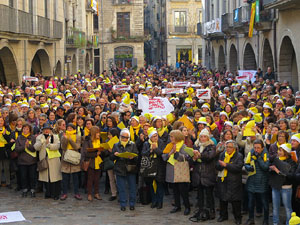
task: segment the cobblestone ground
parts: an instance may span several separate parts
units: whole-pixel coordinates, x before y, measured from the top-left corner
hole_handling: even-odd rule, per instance
[[[128,207],[125,212],[121,212],[117,200],[112,202],[108,201],[109,195],[102,194],[103,201],[95,200],[92,202],[88,202],[86,193],[82,195],[83,199],[82,201],[75,200],[72,194],[69,194],[69,198],[64,201],[55,201],[51,199],[44,199],[43,194],[42,193],[38,193],[36,198],[26,197],[28,198],[22,198],[20,193],[3,187],[0,187],[0,212],[15,211],[21,211],[25,218],[33,224],[42,224],[51,225],[55,224],[66,225],[77,225],[118,224],[142,225],[153,224],[195,224],[188,220],[189,216],[184,216],[182,211],[175,214],[170,214],[169,212],[172,208],[171,204],[172,200],[172,196],[166,196],[163,209],[159,210],[150,208],[150,205],[143,205],[136,203],[136,211],[130,211]],[[201,222],[201,224],[217,224],[228,225],[234,224],[233,216],[230,214],[231,210],[229,207],[229,220],[225,222],[219,223],[215,219],[207,222]],[[196,198],[195,200],[196,193],[192,192],[190,198],[191,202],[195,206]],[[262,224],[261,218],[256,220],[257,224]],[[14,223],[17,224],[29,224],[29,222],[23,222],[21,223]],[[243,222],[245,222],[248,217],[244,215]],[[191,207],[193,212],[195,211],[195,207]],[[216,204],[218,207],[218,203],[216,200]]]

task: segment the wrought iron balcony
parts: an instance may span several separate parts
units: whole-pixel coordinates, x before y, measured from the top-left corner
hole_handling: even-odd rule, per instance
[[[86,42],[87,42],[85,35],[85,33],[81,31],[79,31],[73,28],[69,28],[66,33],[66,44],[67,48],[82,48],[86,46]]]
[[[227,14],[223,14],[222,17],[222,32],[225,33],[231,33],[233,30],[233,13],[225,13]]]
[[[275,18],[275,13],[274,9],[266,9],[262,11],[260,11],[259,18],[259,22],[256,22],[255,25],[255,29],[259,31],[267,31],[272,29],[272,22]]]
[[[249,29],[249,25],[251,13],[251,9],[250,5],[246,5],[248,6],[242,6],[238,8],[233,11],[233,26],[234,28],[243,32],[245,32]]]

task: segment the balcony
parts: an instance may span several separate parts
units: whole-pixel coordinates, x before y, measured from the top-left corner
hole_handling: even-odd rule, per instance
[[[272,29],[272,22],[275,18],[275,13],[274,9],[268,9],[270,10],[266,10],[260,11],[259,18],[259,22],[256,22],[255,25],[254,24],[256,30],[261,31],[268,31]]]
[[[53,20],[53,38],[56,39],[62,39],[63,30],[63,26],[62,22],[57,21]]]
[[[300,9],[300,7],[299,0],[263,0],[263,5],[265,9],[277,9],[281,10],[294,9]]]
[[[233,13],[227,13],[222,15],[222,32],[227,34],[231,34],[233,30]]]
[[[17,28],[17,10],[8,6],[4,5],[0,5],[0,31],[16,33],[18,29]]]
[[[248,32],[249,28],[249,25],[251,13],[251,9],[250,5],[246,5],[248,6],[242,6],[234,10],[233,15],[233,25],[234,29],[238,30],[243,33],[244,33]]]
[[[143,42],[147,40],[147,37],[141,36],[127,36],[129,37],[122,36],[118,36],[116,37],[112,35],[112,41],[115,42]]]
[[[0,4],[0,32],[4,33],[9,32],[10,34],[10,38],[16,37],[17,40],[21,36],[28,36],[30,40],[35,41],[36,39],[39,40],[40,38],[53,39],[62,39],[63,27],[62,23],[58,21],[51,20],[47,18],[39,16],[34,16],[30,13],[20,10],[18,10],[2,4]]]
[[[86,40],[85,33],[81,31],[79,31],[73,28],[69,28],[67,31],[66,36],[66,47],[69,48],[85,48],[86,46]]]
[[[193,33],[193,29],[191,27],[185,26],[179,26],[169,25],[168,28],[169,35],[185,35]]]
[[[217,37],[224,37],[224,34],[222,32],[222,25],[221,20],[220,18],[216,18],[216,19],[205,23],[204,26],[204,30],[203,34],[204,36]]]
[[[113,5],[124,5],[133,4],[133,0],[111,0],[113,1]]]

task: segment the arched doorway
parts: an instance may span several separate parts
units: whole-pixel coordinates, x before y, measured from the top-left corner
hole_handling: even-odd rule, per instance
[[[222,45],[221,45],[219,49],[218,64],[218,69],[221,71],[226,70],[225,57],[224,49]]]
[[[55,76],[57,76],[61,77],[62,75],[62,67],[61,69],[62,66],[60,61],[58,61],[56,65],[55,72]]]
[[[274,67],[273,56],[270,44],[268,39],[265,39],[263,51],[263,59],[262,68],[263,72],[267,72],[267,68],[270,67],[272,68],[272,71],[274,71]]]
[[[71,67],[71,74],[75,74],[77,71],[77,61],[75,53],[72,58]]]
[[[215,69],[216,68],[215,59],[215,55],[214,48],[212,48],[211,61],[211,69]]]
[[[1,83],[7,84],[11,82],[19,83],[17,66],[13,54],[9,48],[7,47],[5,47],[0,50],[0,83],[3,84]]]
[[[236,48],[233,43],[230,48],[229,59],[229,66],[230,72],[235,73],[237,70],[237,64],[238,66],[237,61],[238,63],[237,52]]]
[[[33,58],[31,65],[31,76],[33,76],[38,73],[43,75],[44,76],[51,76],[51,70],[49,57],[46,51],[42,49],[41,49],[37,51]]]
[[[256,70],[257,68],[257,66],[254,52],[252,46],[248,43],[246,46],[244,53],[244,59],[243,63],[245,71],[246,70]]]
[[[286,35],[281,43],[279,61],[279,77],[281,81],[285,80],[289,81],[289,82],[296,91],[299,87],[298,82],[298,72],[296,56],[294,48],[291,39],[287,36]]]
[[[90,69],[90,62],[89,55],[87,52],[85,62],[85,69],[86,71],[84,72],[88,73]]]
[[[128,46],[122,46],[114,49],[114,55],[115,63],[116,67],[122,68],[127,67],[127,68],[131,68],[133,64],[133,48]]]

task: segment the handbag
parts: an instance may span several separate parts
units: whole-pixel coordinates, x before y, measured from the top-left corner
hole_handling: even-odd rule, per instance
[[[81,154],[78,152],[73,150],[69,150],[69,149],[65,152],[63,160],[66,162],[70,163],[74,165],[79,165],[80,163],[81,158]]]
[[[174,165],[174,183],[179,183],[190,182],[190,172],[189,165],[188,161],[184,161],[182,162],[176,161]]]
[[[114,162],[108,157],[107,157],[103,159],[103,171],[105,171],[110,170],[114,168]]]
[[[38,171],[40,172],[45,170],[49,168],[49,166],[48,161],[46,156],[45,158],[39,161],[38,160],[37,167],[37,171]]]
[[[140,168],[140,172],[141,176],[146,177],[156,177],[157,173],[157,169],[158,165],[157,160],[155,160],[152,158],[148,156],[142,156],[141,161]]]
[[[82,161],[81,165],[81,169],[86,172],[88,170],[90,163],[91,160],[87,161]]]

